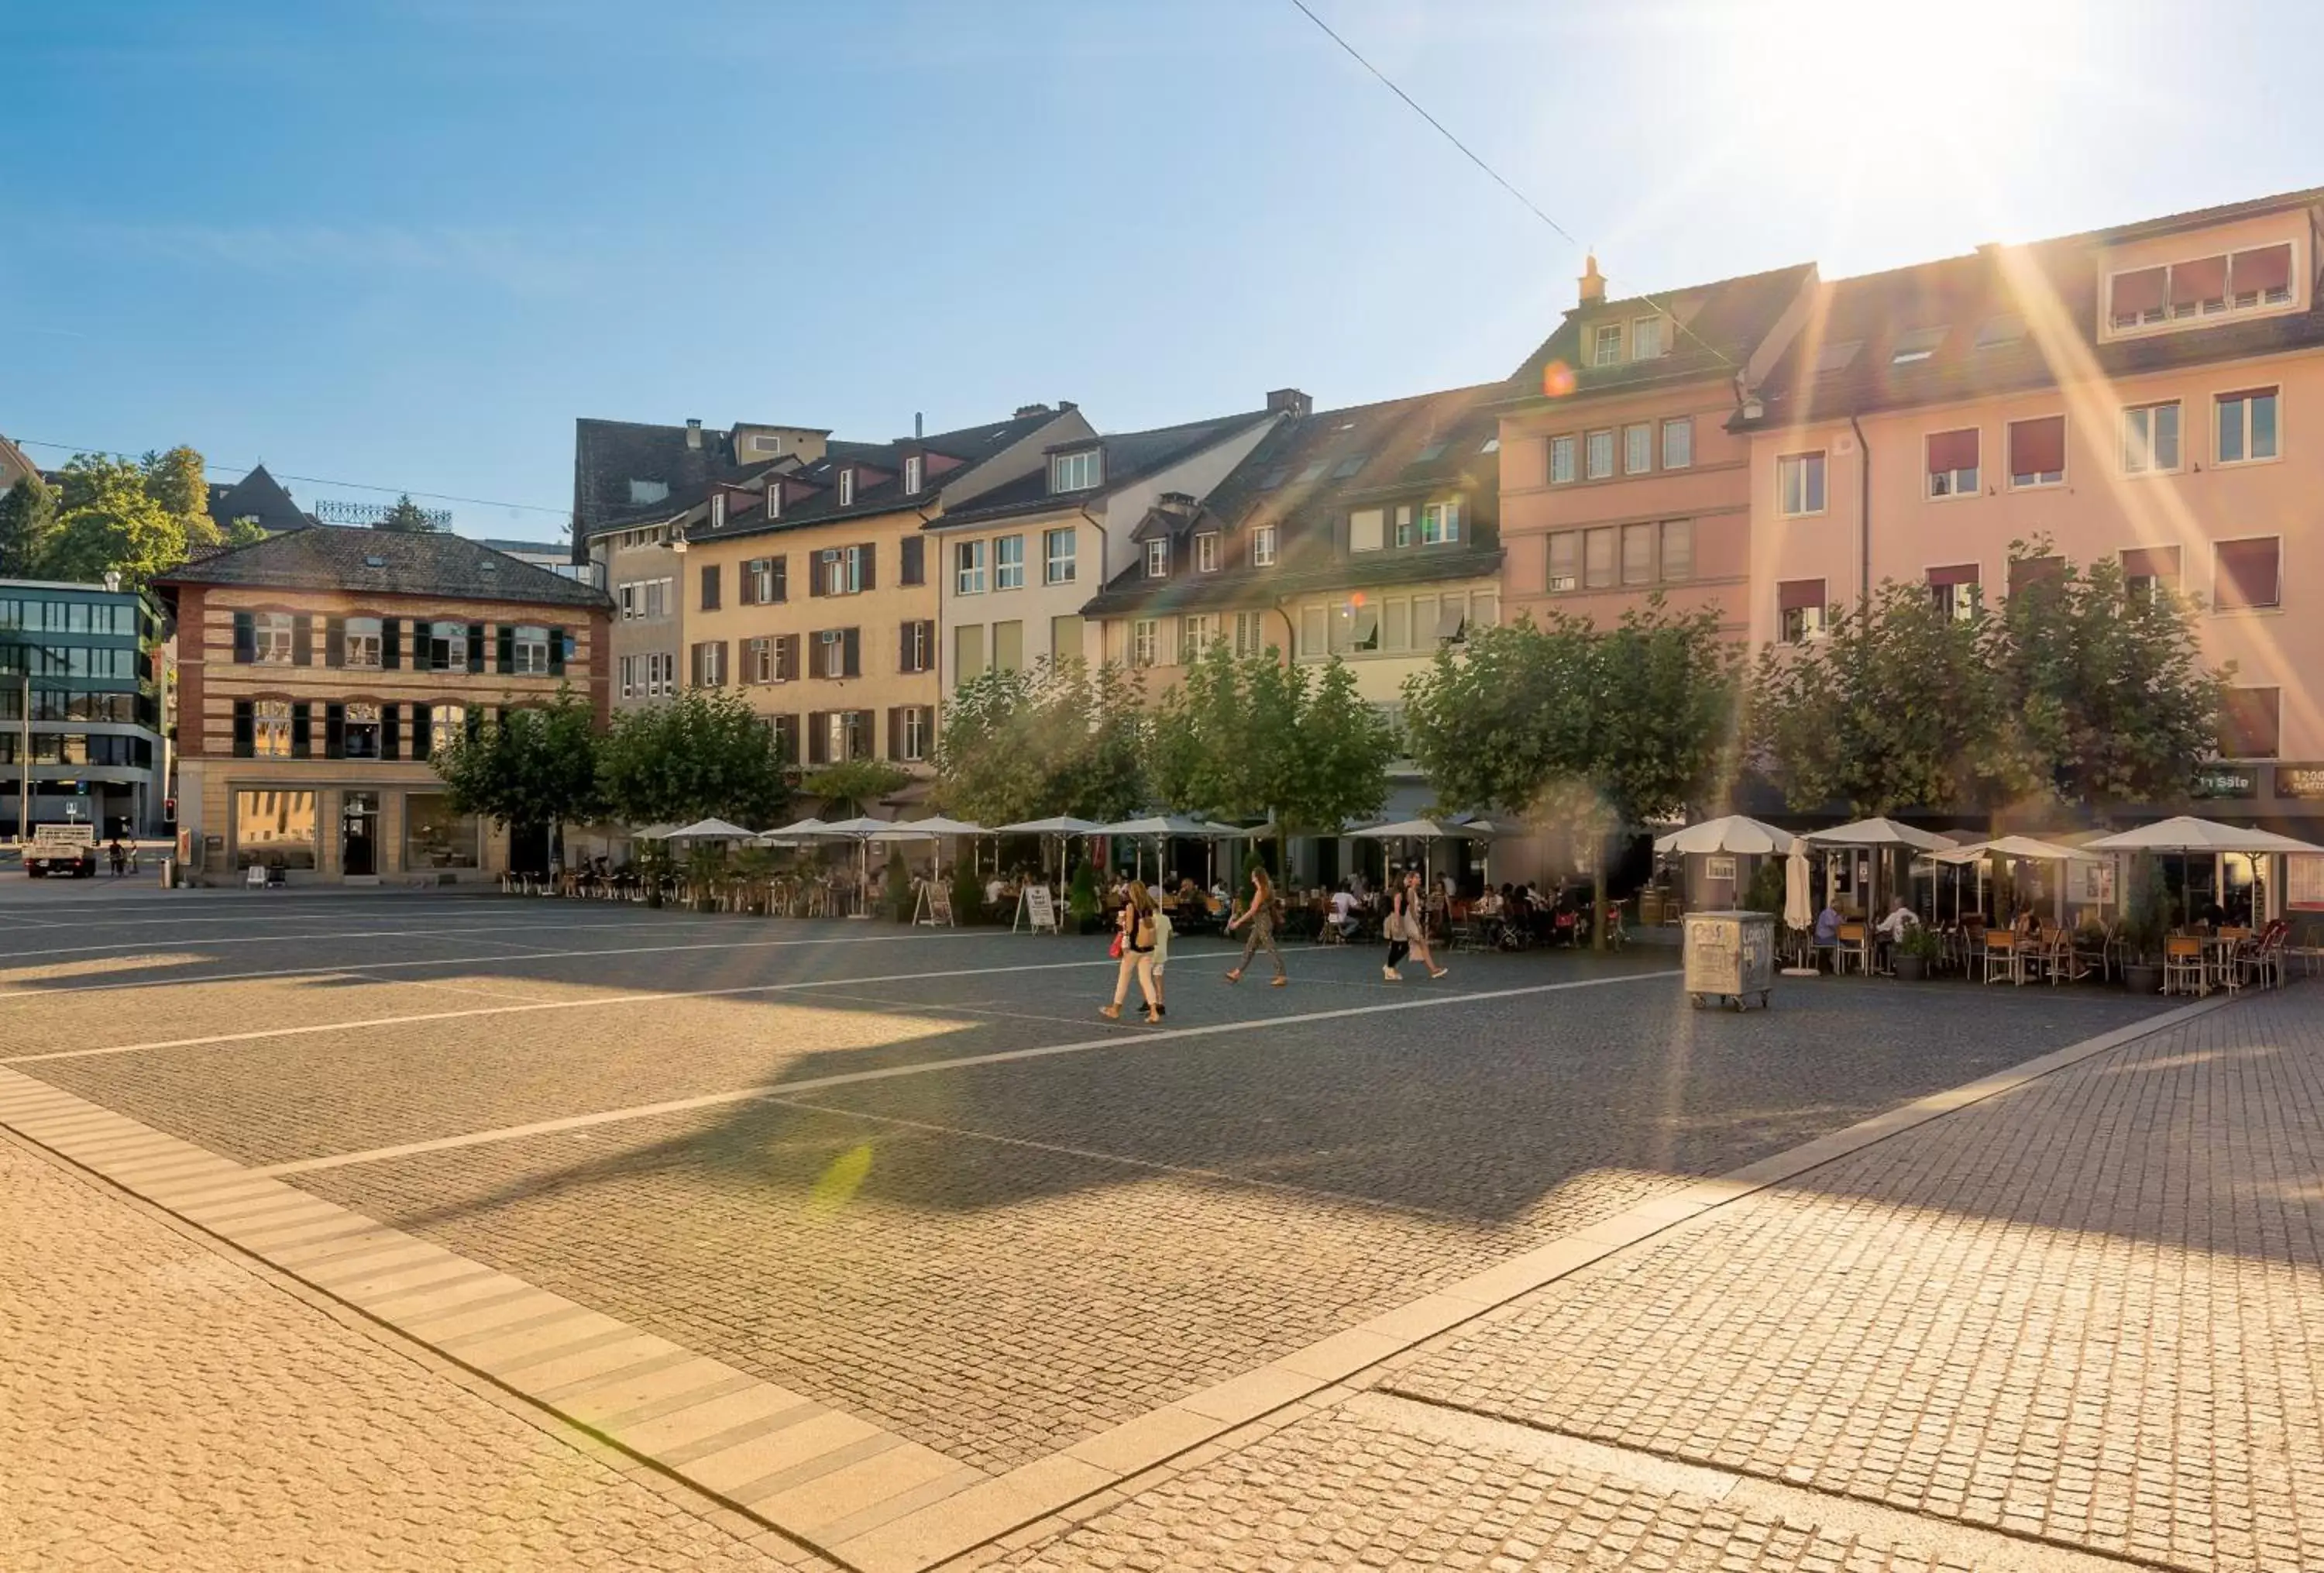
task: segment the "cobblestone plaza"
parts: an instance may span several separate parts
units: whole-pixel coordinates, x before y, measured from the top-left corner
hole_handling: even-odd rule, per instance
[[[1458,957],[1443,983],[1386,985],[1366,948],[1295,949],[1289,989],[1229,985],[1218,941],[1178,944],[1162,1028],[1099,1021],[1112,974],[1100,941],[721,917],[488,896],[66,892],[11,898],[0,948],[0,1455],[28,1486],[0,1505],[4,1565],[339,1566],[1354,1567],[2311,1568],[2322,1565],[2324,1013],[2310,988],[2172,1012],[2120,992],[1818,980],[1745,1017],[1688,1010],[1668,951]]]

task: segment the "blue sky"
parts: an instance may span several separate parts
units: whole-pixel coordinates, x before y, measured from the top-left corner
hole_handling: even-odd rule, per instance
[[[5,14],[8,89],[0,96],[0,432],[131,451],[190,441],[224,474],[262,458],[278,472],[545,506],[544,512],[457,504],[465,532],[552,536],[569,497],[573,418],[797,421],[868,440],[993,419],[1027,401],[1075,399],[1102,429],[1130,429],[1250,408],[1280,384],[1341,404],[1503,376],[1571,304],[1581,254],[1468,164],[1284,0],[206,0],[21,1]],[[1616,6],[1564,0],[1309,0],[1323,16],[1585,245],[1624,293],[1815,259],[1830,276],[2324,181],[2324,112],[2313,85],[2324,5],[2170,0],[1639,0]],[[293,481],[301,501],[375,494]]]

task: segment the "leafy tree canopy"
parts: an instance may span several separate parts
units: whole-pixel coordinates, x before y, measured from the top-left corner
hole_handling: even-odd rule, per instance
[[[19,479],[0,500],[0,577],[27,578],[40,575],[57,526],[58,494],[37,475],[25,475]]]
[[[993,827],[1064,813],[1102,821],[1127,818],[1148,802],[1143,743],[1146,722],[1137,680],[1112,663],[1093,669],[1078,660],[1044,661],[1028,671],[990,671],[962,685],[951,700],[936,757],[939,799],[947,812]]]
[[[470,735],[457,734],[431,751],[429,763],[445,782],[456,812],[480,814],[502,825],[587,821],[600,817],[604,804],[599,779],[599,743],[589,708],[566,688],[551,705],[507,709]]]
[[[436,532],[438,526],[408,493],[401,495],[386,514],[374,523],[374,528],[383,531],[420,533]]]
[[[911,779],[907,772],[888,762],[865,757],[835,763],[807,775],[801,784],[807,794],[819,801],[825,818],[852,818],[864,814],[880,800],[900,790]]]
[[[149,475],[141,465],[100,455],[78,455],[64,467],[57,525],[43,553],[39,571],[49,578],[93,582],[114,571],[131,584],[141,584],[182,563],[188,553],[185,518],[172,514],[149,486]]]
[[[1214,643],[1165,696],[1152,720],[1148,753],[1151,786],[1164,806],[1222,819],[1274,818],[1284,835],[1335,831],[1345,820],[1374,813],[1388,795],[1388,770],[1399,746],[1394,726],[1358,694],[1353,675],[1337,657],[1323,667],[1283,662],[1274,650],[1238,656],[1226,644]]]
[[[788,805],[790,789],[776,734],[736,692],[690,689],[665,703],[620,715],[600,745],[599,780],[607,811],[631,824],[686,823],[714,816],[758,830],[782,821]]]

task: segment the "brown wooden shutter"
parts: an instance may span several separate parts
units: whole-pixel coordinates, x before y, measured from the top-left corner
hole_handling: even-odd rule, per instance
[[[1780,612],[1823,608],[1826,605],[1825,580],[1820,578],[1812,580],[1785,581],[1778,584],[1778,606]]]
[[[2065,422],[2062,415],[2011,422],[2008,429],[2011,476],[2015,477],[2062,471],[2065,467]]]
[[[2280,604],[2280,541],[2273,537],[2217,542],[2214,607],[2220,609],[2275,606]]]
[[[828,738],[827,712],[808,712],[807,716],[807,756],[809,763],[820,764],[828,763]]]
[[[800,677],[799,662],[799,635],[793,634],[780,636],[778,641],[777,654],[777,675],[779,680],[796,680]]]
[[[1960,585],[1976,585],[1979,583],[1979,565],[1974,563],[1929,569],[1926,582],[1932,587],[1942,587]]]
[[[886,741],[885,756],[891,761],[901,759],[901,708],[891,707],[885,711]]]
[[[925,583],[926,540],[918,535],[905,537],[900,545],[899,583],[905,586],[918,586]]]
[[[860,628],[851,627],[844,630],[842,643],[842,670],[839,675],[847,678],[854,678],[861,675],[860,653]]]
[[[1943,474],[1978,467],[1979,432],[1976,428],[1934,433],[1927,440],[1927,467],[1930,474]]]
[[[865,542],[859,548],[860,557],[860,569],[859,588],[867,592],[876,588],[876,542]]]
[[[782,603],[787,600],[787,555],[778,555],[772,559],[772,602]]]
[[[809,597],[821,597],[825,592],[825,578],[821,561],[822,552],[812,551],[805,554],[805,561],[809,578]]]

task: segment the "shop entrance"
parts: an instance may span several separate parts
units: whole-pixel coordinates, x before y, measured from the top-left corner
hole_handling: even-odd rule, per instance
[[[375,791],[347,791],[342,798],[341,872],[344,876],[363,877],[377,875],[379,796]]]

